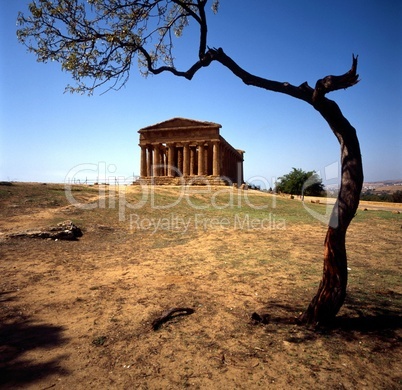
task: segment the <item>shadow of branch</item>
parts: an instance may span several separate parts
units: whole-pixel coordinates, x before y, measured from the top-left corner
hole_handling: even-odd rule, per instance
[[[59,356],[55,358],[45,361],[39,363],[26,356],[30,351],[37,350],[48,350],[66,343],[69,340],[63,336],[64,327],[47,324],[36,323],[23,317],[8,313],[6,316],[0,315],[0,388],[11,388],[32,383],[47,376],[54,374],[65,375],[69,373],[61,367],[64,356]]]

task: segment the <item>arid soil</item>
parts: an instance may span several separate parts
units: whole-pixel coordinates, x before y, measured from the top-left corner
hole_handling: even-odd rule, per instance
[[[251,191],[229,197],[233,207],[224,207],[228,202],[218,201],[217,188],[211,193],[195,191],[175,204],[178,189],[167,187],[156,189],[155,198],[144,198],[136,186],[126,187],[124,197],[108,189],[78,186],[71,193],[77,204],[66,198],[63,185],[16,184],[0,187],[0,389],[7,389],[308,389],[402,389],[401,319],[402,295],[401,273],[402,243],[402,214],[390,211],[360,210],[348,231],[349,287],[347,300],[332,328],[309,329],[297,325],[294,320],[305,309],[316,290],[321,277],[323,241],[327,226],[309,215],[300,202]],[[48,227],[65,220],[71,220],[83,230],[83,236],[75,241],[20,238],[9,238],[10,233]],[[172,316],[156,330],[152,330],[152,321],[168,309],[174,307],[193,308],[194,314]],[[250,318],[254,312],[266,315],[266,324],[257,323]],[[318,212],[325,214],[325,206],[310,204]],[[255,205],[268,204],[270,208],[262,211]]]

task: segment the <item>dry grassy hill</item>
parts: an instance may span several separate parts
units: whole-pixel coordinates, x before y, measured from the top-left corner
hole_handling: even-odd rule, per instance
[[[315,293],[321,277],[323,240],[327,226],[316,218],[325,215],[331,210],[324,204],[306,203],[252,191],[238,191],[231,188],[193,188],[186,190],[176,187],[143,188],[139,187],[95,187],[75,186],[66,190],[62,185],[16,184],[0,187],[0,388],[11,389],[83,389],[98,388],[121,389],[258,389],[262,388],[335,389],[398,389],[402,387],[401,344],[401,304],[402,215],[388,210],[359,210],[348,232],[349,284],[347,300],[332,328],[313,331],[297,326],[294,321]],[[11,233],[46,228],[66,220],[72,220],[85,234],[77,241],[8,238]],[[170,307],[193,308],[194,314],[173,316],[156,331],[151,326],[153,320]],[[250,319],[254,311],[267,314],[267,324],[256,324]]]

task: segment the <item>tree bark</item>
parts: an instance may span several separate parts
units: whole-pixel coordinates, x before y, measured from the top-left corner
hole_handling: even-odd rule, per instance
[[[228,68],[247,85],[252,85],[271,91],[283,93],[302,100],[312,105],[322,116],[326,120],[340,144],[341,154],[341,183],[339,193],[331,215],[325,241],[323,276],[317,292],[305,312],[298,319],[299,323],[314,326],[330,323],[336,316],[344,302],[346,296],[347,278],[346,231],[355,214],[358,207],[363,181],[363,174],[361,154],[356,131],[343,115],[337,104],[324,96],[328,93],[340,89],[351,87],[358,82],[357,65],[357,57],[353,56],[352,66],[350,70],[341,76],[328,76],[317,81],[315,88],[311,88],[306,82],[298,86],[294,86],[287,82],[280,82],[269,80],[250,74],[239,66],[220,49],[209,49],[207,57],[217,61]]]
[[[299,319],[299,323],[315,326],[331,323],[345,301],[348,274],[347,273],[346,235],[347,229],[357,210],[363,182],[363,175],[362,162],[359,143],[355,130],[343,116],[338,106],[333,102],[323,97],[313,104],[327,121],[340,143],[341,149],[341,184],[337,200],[332,211],[325,240],[323,276],[317,292],[307,309]]]

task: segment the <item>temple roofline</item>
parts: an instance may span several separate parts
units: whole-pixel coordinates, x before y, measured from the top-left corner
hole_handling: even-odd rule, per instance
[[[222,125],[217,123],[212,122],[195,120],[180,117],[176,117],[171,119],[157,123],[153,125],[147,126],[138,130],[138,133],[141,133],[154,130],[162,131],[167,130],[171,130],[176,127],[178,127],[181,129],[187,129],[191,130],[195,128],[222,128]]]

